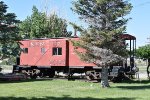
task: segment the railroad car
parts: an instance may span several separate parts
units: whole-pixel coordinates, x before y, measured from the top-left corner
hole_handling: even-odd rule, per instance
[[[85,50],[82,49],[74,46],[73,45],[71,41],[78,41],[79,39],[78,37],[75,37],[71,38],[56,38],[38,39],[34,39],[28,40],[28,39],[20,41],[21,45],[20,46],[22,50],[20,57],[17,58],[17,63],[18,64],[14,65],[13,70],[14,73],[18,72],[21,73],[25,73],[32,78],[36,78],[37,76],[41,77],[45,77],[50,76],[48,77],[52,78],[54,77],[56,73],[62,72],[68,75],[68,78],[71,78],[74,73],[85,73],[85,76],[90,80],[96,79],[100,79],[101,75],[101,68],[96,66],[95,64],[82,61],[79,57],[75,52],[75,48],[76,49],[81,52]],[[109,68],[109,76],[114,78],[115,77],[120,77],[120,71],[122,74],[122,68],[125,68],[125,66],[121,65],[121,66],[116,65]],[[130,49],[131,47],[131,40],[136,40],[130,35],[125,35],[120,38],[122,38],[126,40],[129,39],[130,41]],[[134,48],[135,50],[135,45]]]

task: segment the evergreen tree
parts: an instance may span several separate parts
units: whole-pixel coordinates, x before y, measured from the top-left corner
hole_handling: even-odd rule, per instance
[[[0,1],[0,57],[1,57],[0,59],[9,58],[7,57],[13,56],[17,56],[19,53],[19,42],[18,42],[21,38],[19,34],[19,29],[17,25],[20,21],[16,19],[16,15],[13,13],[7,13],[7,8],[9,7],[5,4],[4,3],[3,1]]]
[[[37,38],[43,38],[60,37],[67,37],[71,36],[71,33],[69,32],[67,32],[67,25],[66,20],[63,19],[58,17],[56,14],[53,14],[49,16],[45,16],[47,15],[43,12],[39,12],[37,8],[34,6],[33,5],[32,14],[32,15],[27,17],[20,25],[21,32],[20,30],[20,32],[23,36],[23,38],[30,38],[28,39]]]
[[[125,26],[128,20],[123,17],[130,13],[130,11],[132,7],[130,3],[126,0],[78,0],[73,2],[73,6],[75,6],[71,9],[78,14],[80,19],[84,20],[89,25],[88,29],[81,31],[81,39],[80,43],[75,43],[75,45],[77,45],[81,47],[82,48],[86,49],[86,53],[82,54],[78,52],[78,53],[82,60],[88,61],[94,63],[99,67],[102,67],[102,74],[101,81],[102,87],[109,87],[108,78],[108,68],[112,63],[116,63],[124,59],[123,56],[126,56],[126,50],[124,45],[122,45],[122,41],[119,37],[119,35],[124,33],[126,30],[126,26]]]

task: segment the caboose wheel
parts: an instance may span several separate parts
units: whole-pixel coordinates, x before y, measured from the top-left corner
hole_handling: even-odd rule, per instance
[[[35,74],[30,74],[30,78],[32,79],[36,79],[37,77],[37,75]]]
[[[124,79],[125,79],[124,73],[118,73],[118,75],[116,77],[114,76],[110,78],[110,82],[111,81],[115,83],[118,83],[122,81]]]
[[[94,79],[93,73],[90,71],[88,71],[85,73],[86,77],[89,81]]]
[[[32,71],[31,69],[30,76],[31,79],[36,79],[37,77],[37,71],[38,70],[34,69]]]
[[[95,71],[95,70],[91,71],[88,71],[84,74],[86,74],[86,78],[91,81],[94,80],[99,80],[100,78],[100,73]]]
[[[49,78],[53,78],[55,75],[55,71],[54,70],[50,70],[49,73]]]

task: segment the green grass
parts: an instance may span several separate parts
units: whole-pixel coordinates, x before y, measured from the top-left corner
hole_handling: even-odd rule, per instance
[[[116,83],[110,83],[111,87],[112,88],[106,88],[108,89],[101,88],[99,83],[91,83],[82,81],[78,81],[56,80],[47,80],[43,79],[41,80],[33,80],[8,82],[0,82],[0,100],[149,100],[150,96],[150,81],[140,81],[142,82],[136,81],[132,82]]]

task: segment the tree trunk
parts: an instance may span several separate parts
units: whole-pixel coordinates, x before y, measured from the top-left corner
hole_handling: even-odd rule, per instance
[[[101,78],[101,84],[102,88],[105,88],[110,87],[108,80],[108,67],[104,66],[106,67],[102,67]]]
[[[148,60],[147,73],[149,80],[150,78],[150,74],[149,76],[150,73],[150,69],[149,71],[150,65],[150,57]]]

